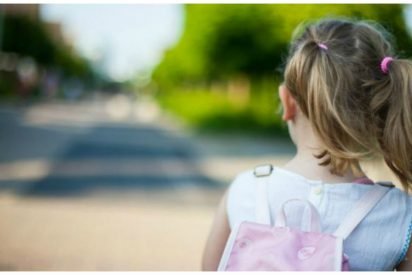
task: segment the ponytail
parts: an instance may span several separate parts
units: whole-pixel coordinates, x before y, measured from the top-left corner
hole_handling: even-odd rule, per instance
[[[381,71],[382,77],[376,81],[375,85],[371,85],[370,93],[371,97],[370,106],[371,116],[379,152],[382,154],[385,161],[388,166],[395,174],[404,188],[408,191],[412,184],[412,61],[403,59],[394,59],[387,66],[387,72]]]
[[[301,110],[311,123],[312,127],[322,143],[322,152],[315,156],[321,160],[320,165],[328,166],[333,174],[344,174],[349,168],[355,173],[358,169],[359,161],[376,155],[382,155],[386,163],[406,190],[412,189],[412,61],[392,58],[387,55],[393,55],[392,38],[379,25],[363,21],[357,22],[346,20],[327,19],[308,25],[298,37],[292,42],[284,75],[286,85],[296,100]]]

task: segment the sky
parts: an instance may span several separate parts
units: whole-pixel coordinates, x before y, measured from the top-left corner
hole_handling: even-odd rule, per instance
[[[45,21],[62,22],[64,33],[79,53],[92,61],[105,73],[114,80],[120,81],[130,79],[139,72],[151,70],[161,60],[163,52],[177,42],[181,34],[183,26],[183,6],[176,4],[160,5],[138,4],[126,4],[120,5],[116,4],[86,4],[46,4],[41,6],[41,16]]]

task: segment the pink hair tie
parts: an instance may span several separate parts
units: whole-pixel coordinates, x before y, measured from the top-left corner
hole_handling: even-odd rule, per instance
[[[321,48],[325,50],[328,50],[328,47],[323,43],[317,43],[317,45]]]
[[[389,73],[388,72],[388,67],[391,62],[392,62],[393,58],[388,56],[383,58],[380,64],[381,71],[385,74]]]

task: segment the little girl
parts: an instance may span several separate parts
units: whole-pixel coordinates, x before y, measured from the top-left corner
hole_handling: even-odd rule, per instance
[[[290,135],[297,148],[297,155],[283,167],[275,167],[269,181],[268,196],[272,219],[284,201],[294,198],[308,199],[318,209],[322,222],[322,231],[332,233],[363,194],[376,186],[363,172],[359,162],[373,155],[380,155],[398,178],[404,189],[409,190],[412,184],[412,61],[395,58],[392,47],[381,28],[371,23],[327,19],[301,28],[291,45],[284,74],[284,83],[278,88],[283,110],[283,120],[287,122]],[[412,251],[409,247],[412,229],[412,198],[398,188],[391,188],[345,241],[343,250],[349,257],[351,270],[375,271],[392,270],[412,270],[412,260],[408,261],[408,256],[412,258]],[[255,190],[253,170],[239,174],[229,188],[222,200],[206,245],[202,264],[204,270],[216,270],[230,232],[235,225],[243,221],[255,221]]]

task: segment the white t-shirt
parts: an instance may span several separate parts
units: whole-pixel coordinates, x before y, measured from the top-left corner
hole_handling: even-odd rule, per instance
[[[392,188],[344,242],[344,253],[349,256],[350,270],[367,271],[392,271],[404,257],[409,247],[412,229],[412,197],[396,188]],[[307,199],[318,209],[321,219],[323,232],[333,233],[346,215],[363,194],[375,186],[357,183],[327,183],[320,181],[310,180],[300,175],[281,168],[275,167],[270,177],[267,189],[272,222],[283,201],[294,198]],[[243,221],[255,221],[256,183],[252,170],[239,174],[230,186],[227,201],[227,213],[231,228]],[[294,227],[300,226],[302,219],[302,209],[287,208],[288,225]]]

